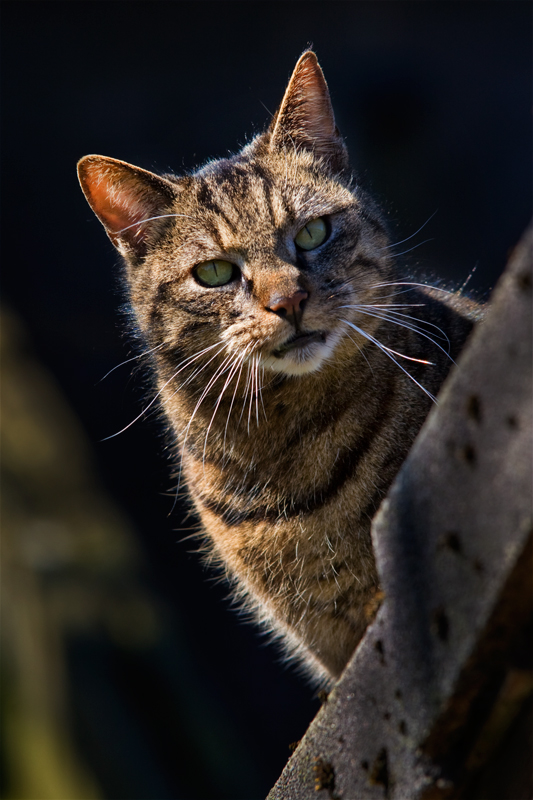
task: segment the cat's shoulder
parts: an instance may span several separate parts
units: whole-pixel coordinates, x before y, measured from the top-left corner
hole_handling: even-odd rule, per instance
[[[421,293],[435,304],[451,309],[460,316],[474,323],[479,322],[484,318],[487,306],[486,302],[463,293],[461,290],[452,291],[436,286],[427,285],[420,287]]]

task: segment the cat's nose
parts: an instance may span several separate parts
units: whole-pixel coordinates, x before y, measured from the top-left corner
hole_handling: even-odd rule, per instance
[[[291,316],[296,320],[300,318],[303,312],[303,308],[309,293],[303,290],[299,290],[288,296],[276,296],[272,297],[267,309],[277,314],[282,317]]]

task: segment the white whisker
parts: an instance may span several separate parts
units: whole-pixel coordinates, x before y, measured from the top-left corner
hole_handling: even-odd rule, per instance
[[[449,294],[454,294],[454,291],[447,290],[437,286],[433,286],[426,284],[415,282],[401,281],[396,282],[388,282],[374,285],[369,288],[378,288],[390,286],[411,286],[424,288],[433,290],[438,291]]]
[[[372,367],[365,354],[364,351],[350,334],[348,334],[348,338],[353,342],[367,363],[368,366],[372,374],[374,374]]]
[[[159,215],[144,219],[134,223],[118,231],[117,230],[117,235],[122,233],[132,228],[143,224],[147,222],[165,218],[181,217],[195,220],[194,219],[196,218],[189,215],[171,213],[173,214],[167,214]]]
[[[181,475],[183,460],[183,455],[192,423],[199,409],[210,390],[222,374],[226,371],[228,362],[232,360],[232,355],[230,353],[216,369],[206,385],[192,413],[185,431],[182,443],[181,444],[182,455],[180,464],[179,479],[181,479]]]
[[[223,341],[222,343],[218,342],[217,344],[220,344],[220,347],[206,362],[202,364],[196,369],[187,377],[185,381],[178,385],[171,396],[172,397],[176,395],[180,390],[188,384],[192,382],[196,377],[208,367],[210,363],[216,359],[225,348],[227,346]],[[204,354],[204,351],[200,354]]]
[[[418,248],[426,243],[430,242],[434,240],[433,238],[429,238],[399,253],[395,253],[394,255],[396,258],[406,254]]]
[[[437,325],[426,320],[396,311],[389,312],[392,317],[401,317],[405,319],[412,320],[413,327],[418,330],[424,330],[418,328],[418,325],[422,326],[423,325],[433,328],[440,334],[442,335],[438,337],[447,342],[449,350],[451,347],[451,343],[446,333]]]
[[[207,428],[204,441],[203,457],[203,461],[205,464],[205,457],[209,432],[211,428],[216,414],[221,402],[226,389],[230,383],[243,360],[246,354],[246,349],[243,353],[234,358],[229,374],[219,395],[209,424]]]
[[[423,224],[420,228],[408,237],[393,244],[391,244],[383,248],[380,248],[380,250],[385,250],[393,248],[408,241],[418,234],[431,220],[437,213],[438,208]]]
[[[243,405],[239,419],[239,424],[242,419],[246,406],[246,402],[250,385],[251,375],[251,365],[249,361],[247,364],[247,377],[244,394],[243,401]]]
[[[393,356],[385,346],[372,336],[354,324],[346,320],[342,319],[339,321],[343,322],[374,344],[383,352],[403,371],[405,375],[417,385],[432,401],[436,403],[436,398],[405,369]]]
[[[151,408],[164,390],[189,363],[191,363],[199,358],[204,354],[220,344],[220,342],[218,342],[183,361],[179,368],[163,385],[145,408],[141,412],[138,416],[133,419],[127,426],[115,433],[101,440],[102,441],[106,441],[119,435],[124,432],[145,415],[147,411]]]
[[[255,376],[255,356],[252,357],[251,371],[250,398],[248,412],[247,430],[249,435],[250,428],[251,412],[252,414],[254,392]]]
[[[449,347],[451,347],[450,340],[443,330],[438,326],[424,319],[399,312],[394,310],[395,308],[424,306],[426,304],[397,304],[385,304],[381,305],[365,304],[356,304],[352,305],[339,306],[338,308],[349,308],[360,309],[367,308],[379,310],[379,313],[384,313],[383,309],[387,310],[389,318],[393,321],[395,317],[401,317],[412,321],[413,328],[417,330],[424,330],[417,326],[425,325],[435,329],[442,336],[438,337],[446,341]]]
[[[225,454],[225,447],[228,427],[230,418],[237,392],[240,383],[243,367],[245,362],[245,358],[247,354],[249,345],[242,354],[240,361],[239,372],[237,378],[235,387],[230,404],[229,408],[224,432],[223,449],[223,453]]]
[[[259,426],[259,394],[260,390],[259,381],[259,359],[256,357],[255,363],[256,381],[255,403],[256,407],[256,422],[258,428]]]
[[[464,290],[470,281],[477,269],[478,263],[480,262],[476,262],[476,263],[459,289],[457,293],[462,294]]]
[[[262,407],[265,420],[268,424],[268,420],[265,407],[264,404],[262,392],[264,385],[263,380],[264,382],[264,367],[262,363],[261,364],[261,380],[259,392],[260,399]]]
[[[422,303],[416,304],[387,304],[357,304],[357,308],[384,308],[388,309],[395,308],[420,307],[424,307],[426,304]],[[393,294],[389,296],[394,296]],[[382,297],[378,299],[383,299]]]
[[[133,361],[144,357],[150,354],[163,347],[164,343],[163,342],[151,349],[129,358],[114,367],[107,372],[103,377],[99,379],[98,383],[100,383],[104,380],[113,372],[117,369]]]
[[[425,332],[416,326],[399,320],[389,315],[382,313],[372,313],[368,311],[360,309],[358,306],[340,306],[339,309],[349,307],[359,311],[359,313],[385,321],[387,321],[404,328],[412,331],[425,338],[437,347],[454,363],[455,363],[448,352],[437,342]],[[406,356],[402,356],[411,360],[417,360]]]

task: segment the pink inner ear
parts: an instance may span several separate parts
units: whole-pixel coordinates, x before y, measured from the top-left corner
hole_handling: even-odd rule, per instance
[[[151,173],[123,162],[99,156],[88,156],[79,163],[79,174],[82,187],[93,210],[104,225],[113,242],[121,249],[121,242],[128,248],[135,248],[143,243],[148,235],[151,226],[140,224],[163,213],[171,201],[171,194],[169,189],[161,179]]]
[[[307,51],[300,58],[294,70],[280,107],[271,126],[272,136],[271,143],[272,147],[300,144],[313,150],[320,155],[329,156],[338,149],[341,144],[336,128],[328,90],[322,71],[313,52]]]
[[[293,112],[300,123],[314,138],[331,137],[335,132],[335,125],[327,88],[322,72],[315,58],[309,57],[302,62],[297,74],[292,96],[289,101],[293,107]]]
[[[93,180],[88,176],[87,184],[90,194],[91,205],[108,230],[116,235],[127,229],[131,231],[130,236],[142,236],[141,226],[135,224],[153,215],[153,204],[148,202],[141,203],[142,191],[133,180],[129,179],[123,175],[118,175],[113,171],[104,169],[100,172],[95,170],[98,174],[92,176]],[[130,226],[136,226],[136,230]]]

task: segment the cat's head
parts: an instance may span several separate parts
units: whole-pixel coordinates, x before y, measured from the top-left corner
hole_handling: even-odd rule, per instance
[[[90,204],[125,261],[131,300],[140,325],[152,347],[161,343],[192,355],[204,349],[220,358],[255,358],[262,366],[291,376],[311,373],[330,362],[334,353],[353,346],[358,332],[341,320],[356,321],[357,313],[346,305],[371,303],[375,296],[375,287],[390,279],[386,233],[372,203],[359,192],[349,171],[346,148],[335,125],[328,89],[314,52],[306,51],[297,63],[280,106],[269,128],[233,157],[215,161],[187,177],[159,176],[115,159],[93,155],[81,159],[78,166],[81,185]]]

